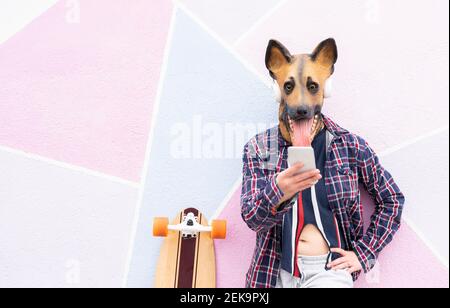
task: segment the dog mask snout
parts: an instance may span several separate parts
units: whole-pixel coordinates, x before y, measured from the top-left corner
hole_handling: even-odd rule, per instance
[[[294,108],[287,106],[288,112],[289,117],[293,120],[309,119],[313,117],[315,113],[315,108],[313,109],[312,107],[305,105],[301,105],[301,106]]]

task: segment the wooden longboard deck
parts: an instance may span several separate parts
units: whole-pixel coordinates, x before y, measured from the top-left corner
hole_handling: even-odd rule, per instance
[[[196,238],[183,238],[181,232],[169,230],[168,236],[164,240],[161,250],[156,272],[155,283],[155,288],[215,288],[216,284],[216,273],[214,243],[210,232],[200,232]],[[200,224],[208,227],[208,221],[198,210],[191,208],[179,213],[171,224],[176,225],[181,223],[184,215],[190,212],[194,213],[197,217]]]

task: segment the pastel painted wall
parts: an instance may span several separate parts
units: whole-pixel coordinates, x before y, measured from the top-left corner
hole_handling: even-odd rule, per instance
[[[277,106],[273,99],[264,65],[264,52],[268,39],[277,38],[295,52],[308,52],[322,39],[332,36],[337,39],[340,55],[335,74],[335,94],[326,103],[325,112],[343,126],[367,139],[379,154],[383,164],[392,173],[407,196],[403,227],[383,253],[375,270],[359,279],[357,287],[448,287],[449,230],[448,57],[448,1],[366,0],[361,1],[235,0],[114,0],[43,0],[30,5],[26,0],[2,1],[0,8],[0,286],[89,287],[148,287],[152,285],[161,240],[151,237],[152,217],[172,216],[182,208],[196,206],[209,217],[220,217],[229,220],[228,240],[216,242],[219,287],[241,287],[253,252],[255,236],[240,219],[239,200],[242,146],[251,136],[276,122]],[[367,221],[373,208],[370,198],[363,192]]]

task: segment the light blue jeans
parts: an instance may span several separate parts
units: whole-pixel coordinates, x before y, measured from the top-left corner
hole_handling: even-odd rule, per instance
[[[327,259],[328,255],[321,256],[300,256],[298,262],[301,273],[301,278],[294,277],[289,273],[281,269],[280,272],[277,283],[276,288],[353,288],[353,280],[351,275],[345,270],[326,270]]]

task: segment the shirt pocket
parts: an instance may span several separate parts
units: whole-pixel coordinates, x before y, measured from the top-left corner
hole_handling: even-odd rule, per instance
[[[354,203],[358,201],[359,195],[359,181],[357,171],[352,169],[349,165],[344,165],[337,170],[336,186],[340,188],[339,194],[341,198],[345,203],[346,207],[353,207]]]

